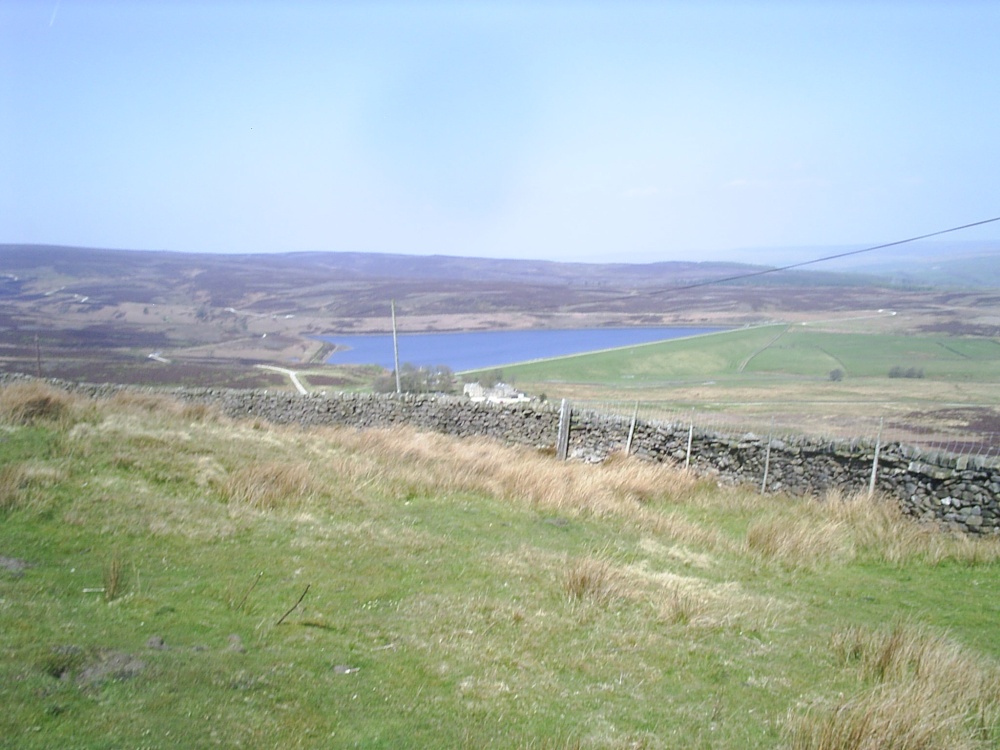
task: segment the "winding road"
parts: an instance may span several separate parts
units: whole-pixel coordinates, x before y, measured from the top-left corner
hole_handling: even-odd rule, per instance
[[[302,384],[298,377],[296,372],[288,369],[275,366],[259,364],[255,366],[260,369],[268,370],[278,372],[287,375],[298,392],[303,395],[307,395],[309,392]]]

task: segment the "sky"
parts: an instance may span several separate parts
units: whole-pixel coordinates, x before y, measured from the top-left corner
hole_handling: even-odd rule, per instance
[[[1000,3],[981,0],[866,2],[859,0],[740,2],[547,1],[525,2],[279,2],[275,0],[0,0],[0,242],[227,253],[346,251],[585,261],[736,260],[760,263],[783,247],[782,261],[805,260],[814,249],[883,243],[1000,216]],[[948,236],[956,240],[1000,240],[999,222]]]

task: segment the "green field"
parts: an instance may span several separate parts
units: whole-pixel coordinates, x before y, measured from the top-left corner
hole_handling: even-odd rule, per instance
[[[620,458],[598,466],[557,462],[542,452],[408,431],[306,430],[227,420],[209,411],[143,395],[91,403],[39,386],[0,388],[0,748],[204,747],[793,748],[991,748],[1000,743],[1000,638],[1000,542],[949,537],[902,519],[891,504],[831,496],[818,503],[717,487],[666,467]],[[850,744],[859,732],[871,745]]]
[[[710,378],[751,382],[756,378],[777,376],[823,380],[835,369],[841,369],[845,377],[885,378],[893,367],[921,370],[927,379],[957,382],[1000,382],[1000,341],[995,339],[883,334],[855,334],[818,331],[805,326],[780,324],[733,331],[504,367],[504,374],[520,382],[540,383],[551,382],[596,384],[629,388],[662,385]]]

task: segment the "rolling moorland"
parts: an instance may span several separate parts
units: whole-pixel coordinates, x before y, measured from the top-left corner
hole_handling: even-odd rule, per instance
[[[406,332],[640,325],[715,325],[745,329],[718,336],[506,368],[503,375],[533,395],[597,402],[644,402],[651,416],[670,411],[699,409],[757,422],[776,418],[785,425],[850,435],[858,419],[868,419],[864,428],[873,434],[883,416],[904,436],[935,432],[973,437],[1000,432],[1000,255],[993,246],[971,244],[897,247],[884,257],[860,256],[853,271],[842,258],[833,271],[787,271],[725,283],[710,283],[763,269],[725,263],[585,264],[337,253],[230,256],[11,245],[0,246],[0,370],[94,382],[292,389],[286,374],[258,367],[295,368],[306,388],[367,390],[379,374],[377,369],[326,365],[330,349],[317,335],[389,331],[391,301],[395,299],[399,329]],[[888,378],[894,368],[924,377]]]
[[[0,362],[32,371],[38,367],[54,375],[74,360],[112,361],[126,379],[156,379],[147,354],[158,351],[192,371],[224,364],[215,378],[234,377],[232,363],[266,361],[277,364],[323,360],[313,335],[390,330],[389,303],[396,300],[400,331],[418,331],[688,324],[754,325],[783,319],[848,318],[880,307],[901,313],[892,328],[900,332],[995,336],[1000,329],[995,288],[946,288],[891,282],[889,277],[807,271],[775,273],[736,283],[689,287],[762,269],[726,263],[584,264],[340,253],[283,254],[247,256],[101,250],[37,246],[4,245],[0,247]],[[999,260],[999,255],[980,261],[983,279]],[[160,379],[183,382],[186,373],[159,374]]]

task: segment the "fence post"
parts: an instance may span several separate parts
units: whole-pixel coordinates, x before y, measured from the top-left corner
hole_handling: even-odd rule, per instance
[[[881,442],[881,435],[883,427],[884,418],[880,418],[880,424],[876,442],[872,468],[869,486],[868,495],[870,498],[874,493],[877,474],[878,464]]]
[[[772,417],[772,425],[771,430],[768,436],[766,450],[764,471],[761,489],[761,493],[765,494],[769,470],[769,464],[773,434],[773,425],[774,421]]]
[[[637,418],[639,401],[636,401],[634,410],[628,434],[626,448],[626,455],[630,455]]]
[[[690,425],[689,430],[685,463],[685,469],[688,469],[690,466],[691,455],[692,451],[693,433],[693,421]]]
[[[559,421],[557,441],[557,459],[564,461],[568,458],[568,454],[569,436],[571,415],[572,411],[567,400],[564,398],[561,402],[559,417]]]

